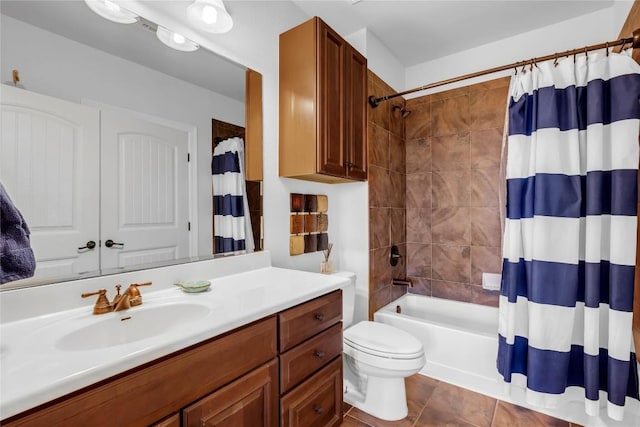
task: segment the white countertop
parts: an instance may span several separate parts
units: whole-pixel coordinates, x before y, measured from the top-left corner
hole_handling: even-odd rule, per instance
[[[95,315],[86,306],[3,323],[0,327],[0,419],[4,419],[41,404],[150,361],[216,336],[298,304],[343,287],[349,282],[343,277],[270,267],[212,279],[212,287],[208,292],[190,294],[182,292],[178,286],[154,291],[150,288],[141,288],[144,304],[124,311]],[[206,316],[190,322],[181,323],[155,336],[124,344],[110,346],[101,349],[71,350],[60,349],[56,342],[75,327],[87,325],[111,317],[120,317],[153,307],[161,310],[161,306],[177,302],[190,302],[206,305],[210,310]]]

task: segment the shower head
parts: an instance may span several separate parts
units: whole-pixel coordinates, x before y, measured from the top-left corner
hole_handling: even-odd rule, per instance
[[[392,110],[393,114],[397,117],[401,117],[403,119],[407,118],[411,113],[411,111],[407,109],[397,105],[393,105]],[[398,114],[397,112],[399,112],[399,116]]]

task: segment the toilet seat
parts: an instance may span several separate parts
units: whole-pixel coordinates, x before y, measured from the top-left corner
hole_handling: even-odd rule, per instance
[[[375,356],[390,359],[416,359],[424,356],[424,350],[421,342],[416,338],[404,331],[389,325],[378,322],[366,321],[362,321],[357,324],[345,330],[343,334],[344,345],[364,353]]]

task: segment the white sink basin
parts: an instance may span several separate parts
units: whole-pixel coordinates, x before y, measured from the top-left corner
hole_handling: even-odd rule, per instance
[[[136,307],[123,311],[101,315],[103,318],[66,334],[56,341],[55,345],[58,349],[66,351],[83,351],[104,348],[126,344],[163,334],[180,327],[203,318],[212,311],[207,305],[181,302],[150,307]]]

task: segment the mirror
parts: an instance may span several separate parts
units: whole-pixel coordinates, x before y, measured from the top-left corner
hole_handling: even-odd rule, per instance
[[[34,278],[3,285],[0,289],[62,281],[204,259],[213,257],[212,165],[214,122],[245,128],[246,68],[202,48],[190,53],[167,48],[156,36],[157,25],[141,17],[135,24],[118,24],[104,19],[90,10],[83,1],[1,1],[0,6],[2,104],[13,103],[2,112],[2,141],[13,140],[13,145],[0,145],[0,179],[32,231],[32,246],[39,260]],[[261,185],[253,183],[251,193],[260,200],[252,202],[251,217],[260,223]],[[36,134],[47,146],[30,145]],[[18,70],[19,81],[14,84],[13,70]],[[37,115],[24,116],[27,109]]]

